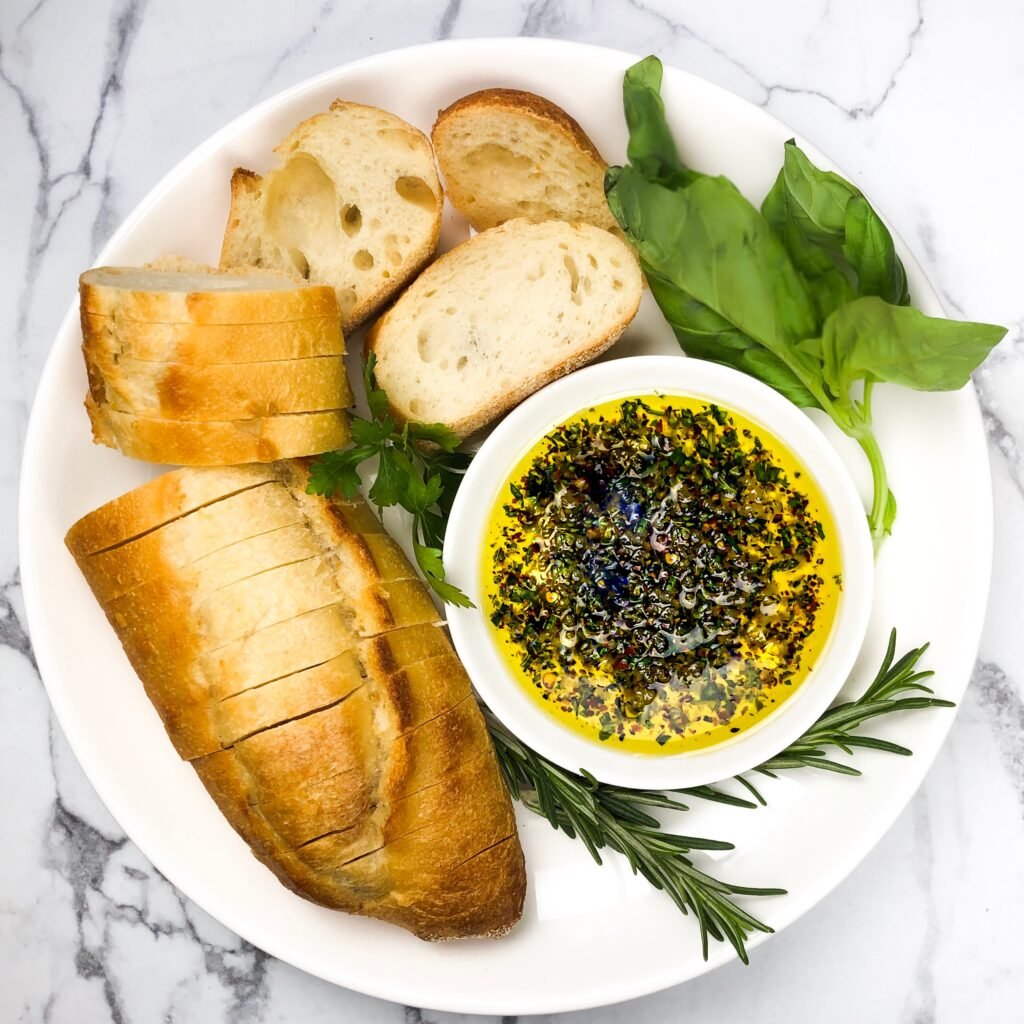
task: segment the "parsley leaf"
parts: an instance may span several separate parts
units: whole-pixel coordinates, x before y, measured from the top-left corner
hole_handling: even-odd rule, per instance
[[[330,497],[340,492],[346,498],[352,498],[358,490],[361,483],[357,467],[363,460],[371,458],[377,450],[364,444],[344,451],[326,453],[311,464],[307,492]]]

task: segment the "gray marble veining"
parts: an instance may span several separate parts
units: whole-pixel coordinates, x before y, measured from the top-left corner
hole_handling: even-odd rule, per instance
[[[0,851],[0,1020],[30,1024],[325,1021],[454,1022],[457,1016],[380,1002],[327,985],[266,956],[220,926],[173,889],[136,850],[91,791],[51,715],[24,625],[17,565],[15,510],[20,453],[32,392],[76,279],[121,220],[167,168],[231,117],[290,83],[358,56],[436,38],[494,35],[553,35],[651,53],[720,83],[781,117],[848,169],[911,242],[953,314],[1011,324],[1010,335],[977,378],[993,462],[997,553],[988,621],[971,688],[946,746],[915,800],[863,865],[813,912],[760,949],[750,969],[734,964],[672,991],[578,1016],[599,1022],[752,1019],[774,1021],[1014,1022],[1024,1006],[1024,950],[1017,917],[1024,902],[1024,651],[1019,640],[1024,580],[1024,300],[1019,284],[1024,146],[1018,123],[1024,96],[1024,8],[1010,0],[866,0],[795,0],[787,4],[686,0],[307,0],[259,7],[239,0],[6,0],[0,7],[0,117],[6,148],[0,167],[0,360],[0,770],[5,840]]]

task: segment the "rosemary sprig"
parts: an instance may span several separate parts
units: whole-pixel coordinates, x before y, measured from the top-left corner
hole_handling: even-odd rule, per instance
[[[708,956],[709,935],[719,941],[729,941],[742,961],[747,964],[746,940],[755,932],[771,933],[773,929],[733,902],[732,896],[767,896],[784,894],[782,889],[739,886],[718,880],[695,867],[689,855],[693,850],[733,850],[730,843],[664,832],[659,821],[644,808],[689,809],[674,795],[655,791],[633,790],[598,783],[589,773],[576,774],[561,768],[520,742],[485,709],[485,714],[504,777],[514,798],[572,838],[578,838],[600,865],[602,848],[623,853],[632,870],[666,893],[683,913],[693,913],[699,926],[704,958]]]
[[[868,721],[885,715],[906,711],[955,707],[954,703],[933,696],[933,691],[922,682],[935,674],[930,670],[918,670],[917,665],[928,648],[928,644],[912,649],[895,661],[896,633],[894,628],[890,634],[884,659],[872,683],[860,697],[828,709],[808,731],[778,754],[753,770],[772,779],[780,771],[798,768],[813,768],[856,777],[862,774],[855,766],[828,757],[827,748],[837,748],[851,757],[857,749],[871,749],[902,756],[911,756],[910,748],[877,737],[854,734],[855,730]],[[740,778],[740,782],[764,805],[764,798],[749,779]],[[905,696],[912,692],[920,695]]]
[[[664,792],[628,789],[599,783],[587,772],[573,773],[553,763],[520,742],[485,707],[484,712],[504,776],[513,798],[572,838],[578,838],[599,864],[603,848],[623,853],[633,871],[667,893],[683,913],[693,913],[699,925],[704,959],[708,956],[709,937],[730,942],[742,962],[747,963],[746,941],[756,932],[772,933],[773,929],[736,904],[734,896],[782,895],[786,890],[737,886],[717,879],[696,868],[689,854],[695,850],[733,850],[731,843],[669,833],[645,808],[689,810],[681,796],[752,809],[767,802],[748,778],[736,777],[758,803],[709,786]],[[954,706],[950,701],[935,698],[922,681],[934,674],[916,668],[928,645],[914,648],[895,661],[896,633],[892,631],[880,670],[862,696],[827,710],[803,736],[753,771],[773,779],[780,770],[811,768],[852,776],[861,775],[858,769],[828,757],[827,748],[836,747],[850,755],[860,748],[907,756],[913,753],[906,747],[880,738],[853,733],[870,719],[899,712]]]

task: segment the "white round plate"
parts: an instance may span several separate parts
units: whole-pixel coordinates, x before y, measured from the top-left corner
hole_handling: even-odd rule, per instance
[[[82,402],[86,386],[74,303],[58,333],[38,391],[26,443],[20,513],[21,568],[28,618],[38,662],[57,716],[87,776],[123,828],[168,879],[225,925],[273,955],[337,984],[408,1004],[466,1012],[522,1014],[580,1009],[635,997],[684,981],[734,957],[728,946],[713,944],[708,962],[702,961],[696,925],[614,857],[598,868],[580,844],[552,831],[544,820],[520,815],[530,881],[524,920],[507,939],[428,945],[390,926],[318,908],[287,891],[254,859],[214,806],[190,767],[178,760],[108,624],[63,544],[64,532],[78,517],[160,471],[92,445]],[[438,109],[465,93],[492,85],[533,89],[567,108],[612,162],[625,157],[620,79],[634,56],[543,39],[435,43],[373,57],[312,79],[256,107],[211,138],[170,173],[130,216],[98,258],[100,263],[136,264],[171,252],[215,262],[227,211],[229,175],[236,164],[262,171],[272,165],[271,148],[299,122],[339,97],[383,106],[428,131]],[[890,626],[898,627],[900,648],[932,640],[928,658],[940,695],[959,701],[967,684],[983,621],[991,558],[991,493],[983,428],[973,390],[932,396],[883,387],[876,390],[876,421],[900,508],[896,529],[878,561],[872,622],[852,686],[863,687],[880,661]],[[858,755],[860,780],[797,771],[764,785],[770,807],[751,811],[699,805],[684,817],[686,832],[733,841],[736,850],[707,859],[713,872],[738,883],[785,887],[788,896],[747,900],[747,906],[778,930],[809,909],[842,880],[883,834],[920,784],[953,720],[951,711],[931,711],[878,725],[877,732],[914,748],[911,760],[867,752]],[[776,176],[790,131],[757,108],[680,70],[666,69],[663,95],[684,159],[697,168],[729,175],[749,197],[759,200]],[[611,356],[679,351],[648,296],[641,315]],[[916,303],[929,314],[943,311],[917,264],[897,239]],[[828,429],[863,490],[868,482],[857,452]],[[449,245],[466,230],[449,215],[444,238]],[[594,970],[594,964],[629,965],[625,970]],[[659,955],[635,957],[639,942]],[[957,557],[945,558],[954,537]]]

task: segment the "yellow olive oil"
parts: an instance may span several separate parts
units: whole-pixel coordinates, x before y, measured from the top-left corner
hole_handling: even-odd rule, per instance
[[[818,486],[790,450],[768,432],[737,413],[689,397],[652,394],[606,402],[580,412],[552,429],[520,458],[501,490],[489,520],[483,563],[484,610],[498,648],[523,689],[557,721],[599,743],[645,754],[672,754],[724,742],[771,714],[807,679],[828,640],[841,591],[841,564],[833,520]]]

